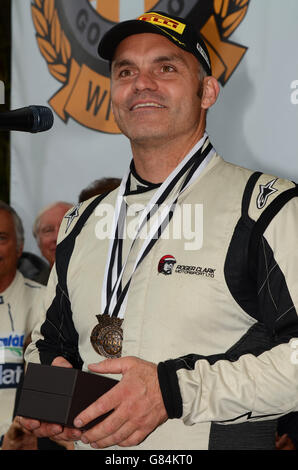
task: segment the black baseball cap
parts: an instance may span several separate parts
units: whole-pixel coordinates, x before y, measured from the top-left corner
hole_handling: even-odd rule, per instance
[[[168,14],[161,11],[152,11],[143,14],[136,19],[122,22],[117,24],[105,33],[98,47],[98,53],[104,59],[112,61],[116,49],[119,43],[127,37],[135,34],[148,33],[155,33],[165,36],[177,46],[193,54],[204,68],[208,75],[212,75],[210,57],[205,43],[202,37],[193,25],[182,18],[174,16]]]

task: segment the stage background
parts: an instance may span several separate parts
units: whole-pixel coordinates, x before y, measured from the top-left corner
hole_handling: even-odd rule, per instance
[[[207,128],[216,149],[227,160],[241,165],[298,181],[297,143],[298,139],[298,57],[297,53],[298,33],[297,25],[298,11],[298,0],[250,0],[213,0],[209,2],[204,0],[204,6],[212,7],[221,19],[226,43],[235,45],[235,53],[248,48],[227,80],[226,74],[220,74],[221,92],[218,102],[209,113]],[[18,211],[24,222],[26,241],[24,249],[39,253],[31,233],[32,224],[35,216],[42,207],[58,199],[76,203],[80,191],[95,179],[107,176],[122,177],[131,157],[129,143],[123,135],[91,129],[70,115],[65,123],[54,109],[55,122],[52,130],[38,134],[11,132],[11,178],[10,203]],[[68,0],[12,0],[12,64],[11,109],[35,104],[51,106],[50,101],[64,84],[56,78],[65,75],[65,67],[63,61],[50,70],[49,66],[59,48],[64,48],[64,60],[69,59],[69,43],[75,58],[74,46],[66,26],[64,33],[57,31],[62,24],[61,8]],[[127,19],[140,15],[146,6],[168,7],[176,11],[182,6],[203,2],[161,1],[125,0],[103,1],[71,0],[72,5],[80,6],[91,15],[90,6],[94,14],[114,8],[114,12],[109,11],[110,19]],[[50,24],[53,34],[47,44],[36,38],[44,39]],[[227,31],[232,23],[233,32],[228,38]],[[91,29],[89,33],[92,40],[96,31]],[[64,37],[64,46],[56,42]],[[220,197],[225,188],[218,188]],[[221,57],[219,44],[217,52]],[[99,121],[92,125],[100,125]]]

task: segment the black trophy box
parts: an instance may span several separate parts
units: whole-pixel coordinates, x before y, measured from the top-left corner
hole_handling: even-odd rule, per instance
[[[106,392],[119,382],[118,381],[107,377],[86,372],[71,368],[67,368],[29,363],[27,369],[24,379],[17,409],[17,415],[45,422],[60,424],[67,427],[73,427],[74,418],[82,411]],[[99,417],[86,425],[83,429],[88,429],[108,416],[110,412]]]

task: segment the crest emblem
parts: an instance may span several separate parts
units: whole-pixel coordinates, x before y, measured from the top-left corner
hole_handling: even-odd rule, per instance
[[[113,134],[120,133],[114,119],[111,107],[109,69],[109,64],[97,55],[97,47],[104,33],[120,20],[120,5],[125,5],[126,0],[32,0],[31,10],[39,50],[47,63],[49,72],[63,86],[49,99],[49,103],[58,116],[66,123],[72,118],[85,127],[102,132]],[[250,0],[174,0],[140,0],[140,4],[146,12],[155,9],[190,20],[196,24],[208,47],[212,65],[213,74],[224,86],[237,67],[248,48],[230,41],[229,38],[243,20],[246,14]],[[140,15],[139,10],[135,16]]]

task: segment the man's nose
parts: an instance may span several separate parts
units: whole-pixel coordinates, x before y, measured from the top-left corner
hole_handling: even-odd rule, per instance
[[[136,75],[133,86],[135,91],[137,92],[147,90],[157,90],[158,86],[157,82],[155,78],[150,71],[141,71]]]
[[[59,230],[59,226],[56,226],[52,232],[52,234],[51,241],[55,241],[56,244],[58,236]]]

